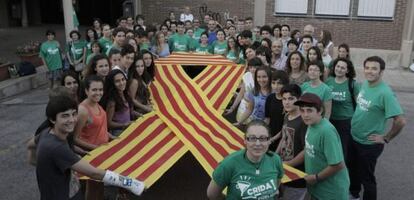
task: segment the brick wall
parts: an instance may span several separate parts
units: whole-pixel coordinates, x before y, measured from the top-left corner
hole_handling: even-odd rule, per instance
[[[253,17],[253,13],[254,1],[252,0],[187,0],[154,0],[150,1],[144,0],[146,1],[142,1],[142,9],[143,13],[146,17],[147,21],[154,21],[159,23],[163,21],[167,18],[170,11],[174,12],[177,20],[179,19],[179,15],[183,12],[185,6],[190,6],[191,11],[195,18],[202,20],[203,17],[200,17],[200,6],[207,5],[207,10],[220,15],[223,22],[224,22],[224,13],[229,11],[231,16],[235,15],[244,18],[249,16]]]
[[[407,0],[396,0],[396,5],[394,19],[390,21],[380,21],[356,19],[338,19],[316,18],[311,16],[295,17],[273,16],[274,10],[275,0],[267,0],[266,9],[266,24],[272,25],[277,23],[282,24],[289,24],[292,30],[297,29],[303,31],[303,27],[307,24],[313,24],[315,27],[315,36],[319,36],[320,31],[324,29],[328,30],[332,33],[334,42],[337,45],[341,43],[348,43],[351,47],[358,48],[398,50],[400,49]],[[209,11],[219,13],[222,19],[224,19],[224,12],[230,12],[230,16],[238,16],[242,18],[250,16],[254,17],[254,0],[195,0],[191,1],[187,0],[154,0],[150,1],[142,1],[142,10],[148,21],[162,22],[167,17],[170,10],[176,13],[177,20],[185,5],[189,5],[195,17],[200,18],[199,9],[203,4],[207,5]],[[308,13],[312,14],[312,0],[309,0]],[[358,0],[354,0],[353,13],[356,13]]]

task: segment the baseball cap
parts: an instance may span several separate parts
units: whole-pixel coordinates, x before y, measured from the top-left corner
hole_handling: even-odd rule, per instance
[[[294,104],[294,105],[301,106],[306,105],[313,106],[319,109],[322,107],[322,102],[320,98],[316,95],[312,93],[304,93]]]

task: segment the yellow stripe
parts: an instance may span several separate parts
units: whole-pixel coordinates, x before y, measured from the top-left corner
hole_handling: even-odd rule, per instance
[[[197,82],[203,75],[207,73],[208,69],[212,67],[212,65],[210,64],[208,65],[207,65],[205,69],[194,78],[192,79]]]
[[[225,67],[224,71],[220,72],[222,73],[216,74],[215,78],[214,76],[214,81],[205,89],[203,93],[206,95],[217,85],[222,85],[218,82],[220,82],[222,78],[226,75],[226,73],[232,70],[231,68],[227,67]]]
[[[201,87],[207,83],[211,78],[215,78],[213,77],[217,75],[216,74],[222,69],[222,66],[218,66],[216,67],[215,67],[213,71],[203,80],[199,83],[200,88]],[[194,84],[196,84],[195,81]],[[213,67],[212,65],[211,67]]]
[[[239,85],[243,74],[240,70],[244,71],[244,69],[240,68],[236,68],[232,74],[230,75],[228,79],[227,78],[223,84],[223,87],[220,87],[216,92],[211,99],[211,102],[216,102],[223,94],[225,97],[222,102],[219,102],[220,104],[217,110],[222,113],[225,109],[232,97],[233,97],[234,93]],[[228,85],[229,84],[231,84],[230,92],[226,93],[224,93],[224,91]],[[236,76],[238,76],[235,82],[229,82]]]
[[[174,111],[178,108],[174,108],[170,102],[175,101],[179,106],[183,112],[187,114],[187,118],[195,124],[197,124],[199,128],[203,131],[208,133],[210,130],[203,126],[189,110],[186,109],[186,106],[181,99],[181,96],[177,92],[173,93],[173,97],[167,97],[164,91],[161,86],[157,87],[162,99],[162,100],[170,114],[187,130],[191,133],[196,133],[193,135],[205,148],[211,145],[202,137],[197,136],[197,132],[192,125],[185,122],[183,116],[180,116]],[[174,132],[182,141],[184,140],[188,142],[183,142],[187,145],[192,144],[178,129]],[[179,86],[175,86],[166,78],[163,79],[168,87],[168,90],[172,91],[177,91],[176,87],[181,87]],[[223,158],[215,149],[211,149],[210,153],[217,161]],[[166,77],[164,72],[164,68],[158,70],[161,77]],[[168,120],[167,124],[170,128],[175,127],[173,123]],[[160,117],[163,116],[163,113],[160,113]],[[172,69],[170,65],[168,68]],[[154,83],[158,85],[156,81]]]
[[[198,114],[210,124],[214,127],[215,127],[218,133],[222,133],[222,136],[224,136],[226,140],[233,144],[242,148],[242,146],[238,145],[238,142],[229,134],[224,134],[228,132],[227,131],[216,125],[216,124],[207,114],[203,112],[199,112]],[[197,103],[197,102],[195,98],[191,93],[190,91],[181,79],[179,79],[177,75],[175,75],[175,79],[179,85],[184,91],[187,96],[196,108],[201,106]],[[234,151],[227,144],[226,145],[222,139],[218,138],[212,134],[212,132],[207,129],[207,133],[213,138],[216,143],[220,144],[226,151],[230,153]],[[240,130],[236,128],[220,115],[214,114],[219,120],[225,124],[227,123],[228,127],[234,132],[239,133],[241,138],[244,134],[239,131]],[[207,109],[212,110],[210,111],[215,111],[215,109],[208,103],[209,101],[206,96],[202,93],[201,88],[198,92],[202,98],[204,103],[206,104]],[[190,82],[190,83],[193,82],[192,85],[195,86],[197,85],[190,79],[186,76],[185,76],[185,72],[180,67],[178,73],[179,73],[186,78],[186,80]],[[171,68],[170,73],[175,74]]]
[[[192,94],[183,81],[183,80],[179,79],[177,75],[175,73],[172,68],[168,68],[167,70],[169,70],[173,75],[178,84],[176,87],[178,87],[182,88],[187,96],[190,100],[190,102],[194,102],[193,104],[196,109],[201,107],[197,102],[195,98],[198,98],[198,96],[196,97]],[[219,144],[221,146],[228,152],[231,152],[235,150],[233,150],[221,139],[213,135],[212,131],[203,125],[197,120],[195,122],[199,123],[199,127],[208,134],[212,138],[214,142]],[[216,125],[216,124],[207,114],[203,112],[199,112],[198,114],[206,121],[214,127],[217,131],[217,132],[222,133],[226,132],[225,130]],[[221,134],[226,138],[226,140],[231,142],[229,143],[236,143],[236,142],[232,136],[231,138],[229,134]],[[183,71],[180,67],[178,73],[181,73],[182,76],[186,75],[185,74],[184,69]],[[186,112],[191,120],[194,116],[191,112],[191,118],[190,116],[190,112]],[[207,108],[211,110],[214,108],[210,105],[209,107],[207,103]],[[187,79],[187,81],[192,81],[191,79]],[[222,119],[219,118],[220,121],[223,121],[223,117]],[[205,103],[208,101],[204,101]],[[230,137],[225,137],[228,136]]]
[[[118,160],[124,155],[130,151],[138,144],[154,131],[154,129],[158,127],[162,122],[161,120],[157,120],[146,129],[135,139],[131,141],[121,149],[117,152],[113,152],[113,154],[109,157],[102,163],[98,166],[101,168],[106,169],[109,167]]]
[[[88,156],[83,157],[83,159],[89,162],[90,161],[94,159],[98,156],[114,146],[123,141],[123,139],[127,137],[134,132],[135,129],[143,123],[149,118],[153,117],[156,114],[153,112],[151,112],[138,119],[133,123],[117,138],[113,140],[109,143],[102,145],[98,148],[90,152]],[[135,140],[137,140],[137,138],[141,138],[140,141],[144,138],[151,132],[149,131],[145,131],[139,135]],[[154,124],[149,125],[151,126],[158,125],[162,123],[163,122],[159,119],[158,119],[154,121]]]
[[[148,177],[145,181],[145,183],[147,186],[148,187],[152,186],[161,176],[177,162],[188,150],[188,149],[185,145],[182,147],[173,155],[163,164],[149,176]]]
[[[140,166],[133,171],[130,175],[132,177],[136,177],[145,170],[149,168],[152,165],[157,162],[160,157],[175,144],[179,141],[178,138],[175,137],[167,143],[152,156],[151,157],[151,158],[146,161]],[[168,135],[168,132],[167,133]]]

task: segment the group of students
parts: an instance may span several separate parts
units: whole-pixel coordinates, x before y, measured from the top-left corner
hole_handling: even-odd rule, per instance
[[[375,172],[376,162],[383,150],[384,145],[400,133],[406,122],[399,102],[389,86],[381,79],[385,69],[385,61],[377,56],[368,57],[364,62],[364,73],[366,80],[361,83],[355,81],[356,72],[350,58],[348,45],[342,44],[338,46],[338,57],[329,62],[324,62],[316,41],[309,35],[304,35],[301,39],[302,43],[297,46],[303,48],[288,53],[284,67],[277,69],[272,67],[272,57],[279,53],[283,44],[280,40],[272,42],[272,55],[266,55],[261,46],[249,45],[246,49],[247,72],[243,76],[239,93],[225,114],[229,114],[237,109],[235,125],[246,131],[245,136],[245,144],[246,148],[226,157],[214,171],[212,180],[207,190],[207,194],[210,199],[224,199],[222,192],[227,186],[227,199],[243,199],[247,198],[270,199],[280,196],[287,199],[360,199],[361,186],[363,186],[363,199],[377,199]],[[304,178],[306,182],[296,182],[285,184],[278,190],[283,171],[279,158],[284,163],[302,170],[309,174]],[[392,127],[386,132],[386,122],[389,118],[393,120]]]
[[[99,19],[95,19],[92,27],[86,30],[87,42],[80,42],[80,34],[77,30],[70,33],[71,39],[66,49],[72,69],[62,74],[61,49],[53,31],[47,31],[47,41],[42,44],[40,55],[49,69],[48,73],[52,87],[56,86],[55,81],[60,80],[63,87],[68,89],[71,103],[64,108],[53,107],[54,103],[61,101],[63,97],[51,98],[47,107],[55,111],[47,116],[47,123],[40,127],[29,146],[33,151],[37,148],[37,175],[42,198],[48,195],[66,195],[68,191],[63,194],[50,194],[51,190],[44,188],[50,178],[42,172],[43,165],[50,166],[50,156],[62,156],[41,149],[64,147],[64,159],[58,169],[65,175],[62,184],[70,181],[72,170],[88,175],[94,179],[101,180],[102,170],[99,177],[89,166],[87,171],[75,167],[80,160],[73,157],[73,152],[83,155],[116,137],[137,117],[152,110],[148,89],[155,72],[154,59],[167,56],[172,52],[188,52],[220,54],[237,63],[246,63],[246,72],[243,76],[239,92],[225,114],[229,114],[237,110],[235,126],[242,127],[246,126],[245,149],[228,156],[215,170],[207,194],[210,199],[222,198],[222,190],[227,187],[227,199],[239,199],[248,198],[272,199],[279,195],[286,199],[347,199],[349,191],[354,198],[359,198],[362,183],[364,187],[364,199],[376,199],[375,165],[384,145],[400,132],[405,123],[402,110],[392,91],[381,79],[386,64],[380,57],[369,57],[364,63],[364,72],[367,80],[360,84],[355,81],[355,70],[349,56],[349,46],[345,44],[338,45],[338,57],[332,61],[333,42],[329,31],[321,31],[319,43],[313,35],[315,29],[310,25],[305,26],[302,37],[299,30],[291,31],[288,25],[253,27],[251,18],[236,21],[227,20],[225,26],[220,26],[207,14],[202,23],[197,19],[187,19],[183,22],[174,20],[171,16],[157,30],[154,26],[145,25],[143,16],[132,17],[120,18],[117,27],[113,29],[107,24],[102,24]],[[283,185],[279,191],[280,179],[283,175],[282,162],[307,172],[306,183],[296,182]],[[103,184],[88,180],[86,191],[87,199],[101,197]],[[139,181],[121,177],[122,182],[127,189],[135,186],[140,188],[136,194],[141,194],[143,186]],[[42,144],[45,135],[59,138],[60,144]],[[390,131],[385,134],[385,120],[391,117],[395,120]],[[57,125],[63,114],[68,121]],[[108,171],[112,178],[119,176]],[[124,195],[126,191],[120,190],[119,195]]]

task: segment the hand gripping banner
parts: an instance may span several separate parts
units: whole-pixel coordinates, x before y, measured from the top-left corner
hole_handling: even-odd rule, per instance
[[[154,105],[154,111],[137,120],[124,131],[119,138],[93,151],[84,158],[94,166],[104,169],[112,170],[126,176],[143,180],[149,188],[154,183],[189,150],[210,176],[220,161],[229,154],[243,148],[243,133],[221,116],[240,82],[245,70],[243,66],[235,64],[220,56],[185,54],[174,54],[167,58],[159,59],[156,63],[156,77],[150,88],[152,101]],[[287,182],[304,177],[304,173],[284,164],[285,174],[281,182]],[[183,69],[181,65],[208,65],[195,79],[190,79]]]

